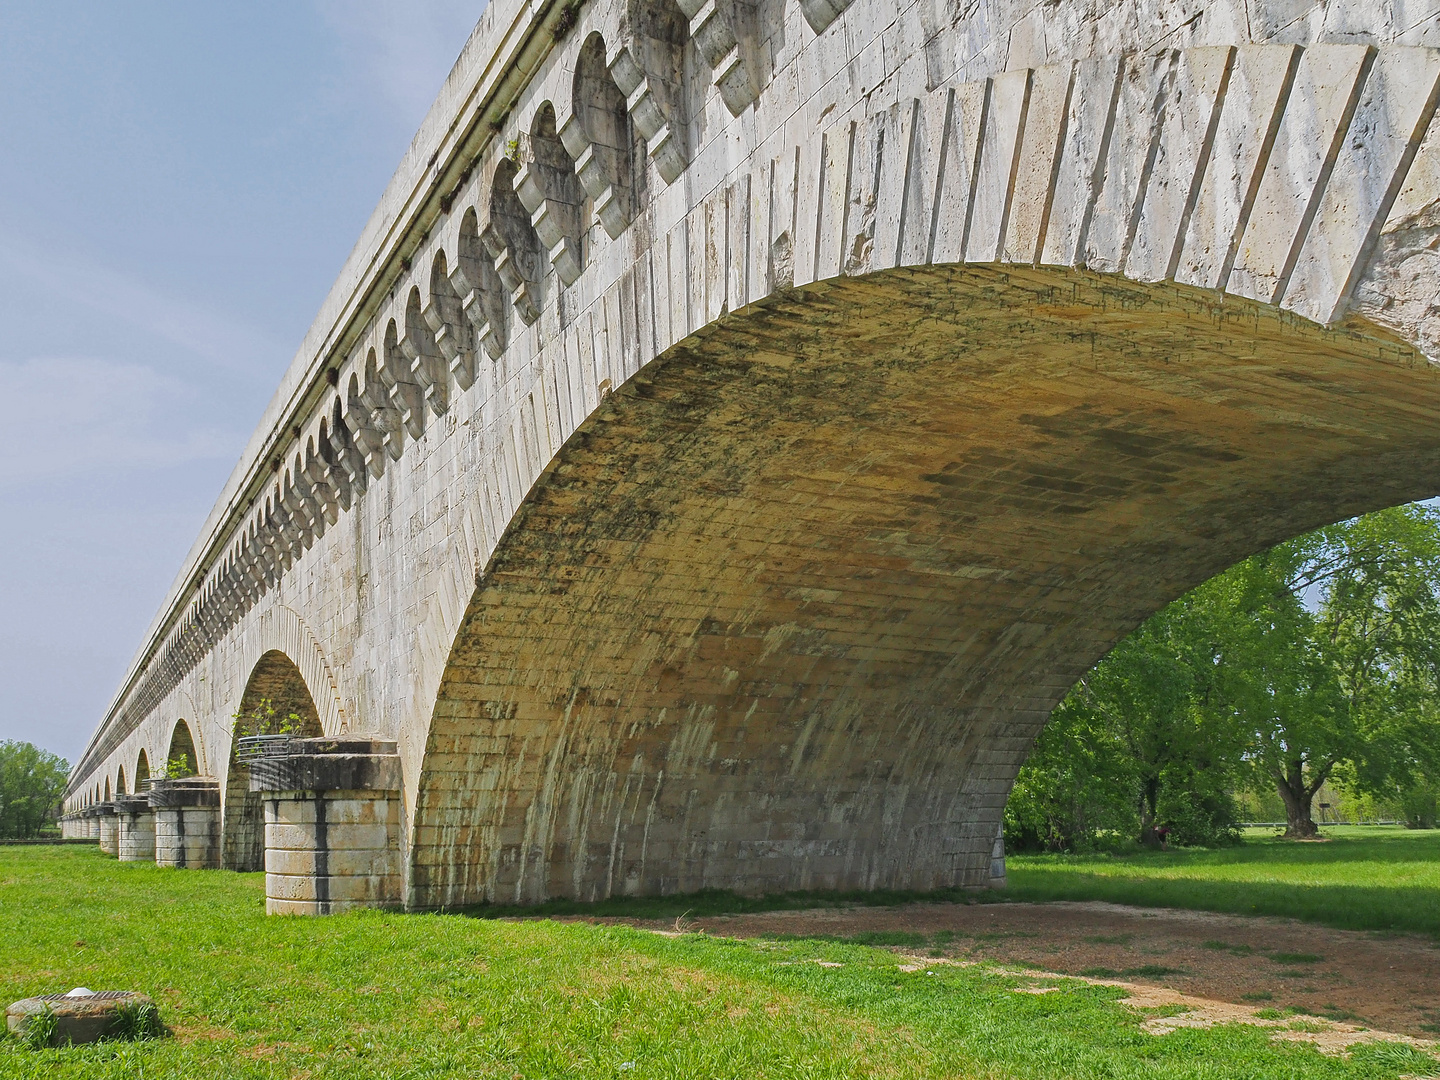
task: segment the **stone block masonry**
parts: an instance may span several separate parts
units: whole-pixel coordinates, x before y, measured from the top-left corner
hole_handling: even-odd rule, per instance
[[[118,833],[119,823],[114,802],[101,804],[98,808],[98,844],[102,853],[112,856],[118,855]]]
[[[119,862],[155,862],[155,811],[150,807],[147,795],[126,795],[115,799],[118,825],[117,851]]]
[[[423,907],[690,890],[984,886],[1004,878],[997,831],[1009,785],[1051,709],[1078,676],[1142,619],[1187,588],[1261,547],[1342,517],[1440,492],[1440,124],[1440,3],[1270,2],[937,5],[879,0],[495,2],[488,7],[294,360],[74,774],[65,809],[77,815],[176,752],[216,783],[227,866],[275,865],[272,904],[306,912],[353,902]],[[236,714],[270,731],[393,742],[394,787],[295,776],[253,792],[235,752]],[[157,806],[156,857],[176,844]]]
[[[386,740],[324,738],[292,741],[282,754],[257,759],[251,767],[250,787],[263,799],[267,913],[274,914],[327,914],[355,907],[397,907],[403,903],[403,871],[401,852],[400,768],[395,743]]]
[[[204,778],[154,781],[147,798],[154,813],[154,858],[157,866],[185,869],[214,869],[220,866],[220,801],[217,781]]]

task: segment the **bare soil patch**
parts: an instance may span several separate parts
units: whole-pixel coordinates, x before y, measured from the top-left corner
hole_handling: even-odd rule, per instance
[[[924,947],[894,950],[929,960],[986,961],[1028,969],[1029,974],[1053,973],[1130,987],[1137,1004],[1186,1004],[1196,1022],[1245,1017],[1282,1026],[1305,1020],[1273,1015],[1295,1009],[1333,1022],[1319,1026],[1336,1031],[1374,1029],[1430,1041],[1440,1034],[1440,945],[1426,937],[1338,930],[1285,919],[1235,916],[1175,909],[1136,908],[1100,902],[915,904],[889,908],[863,907],[818,909],[685,919],[683,929],[733,937],[816,936],[848,938],[871,933],[924,934]],[[675,930],[674,920],[594,919],[665,931]]]

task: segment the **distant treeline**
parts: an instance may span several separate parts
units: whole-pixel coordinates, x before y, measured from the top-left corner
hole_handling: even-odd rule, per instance
[[[36,836],[45,825],[55,819],[68,778],[69,764],[63,759],[26,742],[0,741],[0,839],[22,839]]]
[[[1316,531],[1257,554],[1186,594],[1145,622],[1083,678],[1056,709],[1018,778],[1006,812],[1006,840],[1010,850],[1084,850],[1119,842],[1213,844],[1234,841],[1242,809],[1272,808],[1287,821],[1287,837],[1315,836],[1314,795],[1327,783],[1353,804],[1382,808],[1414,827],[1434,828],[1440,777],[1440,512],[1424,503],[1392,508]]]

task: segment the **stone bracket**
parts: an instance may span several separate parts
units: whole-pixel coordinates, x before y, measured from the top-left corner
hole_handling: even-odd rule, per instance
[[[807,22],[816,34],[820,34],[849,7],[852,0],[800,0],[800,7]]]
[[[627,112],[636,130],[646,141],[647,155],[667,184],[676,182],[688,164],[683,111],[683,46],[689,20],[672,4],[657,4],[649,20],[660,37],[640,29],[635,32],[632,40],[615,43],[606,59],[606,66],[625,100]]]
[[[521,203],[530,212],[532,226],[559,278],[567,286],[576,282],[583,269],[582,243],[583,239],[582,212],[583,196],[572,160],[555,134],[538,134],[525,139],[524,157],[515,178],[515,192]]]
[[[712,79],[729,111],[737,116],[759,96],[759,80],[752,61],[747,58],[754,35],[755,8],[748,0],[678,0],[679,5],[690,20],[690,33],[713,72]]]

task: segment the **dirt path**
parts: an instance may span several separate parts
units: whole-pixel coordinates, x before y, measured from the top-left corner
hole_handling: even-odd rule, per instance
[[[1163,988],[1188,998],[1245,1007],[1250,1013],[1292,1007],[1340,1022],[1343,1028],[1367,1027],[1429,1040],[1440,1037],[1440,945],[1424,937],[1335,930],[1289,920],[1090,903],[915,904],[893,908],[858,907],[688,919],[686,928],[726,936],[820,935],[846,937],[876,932],[923,934],[924,945],[901,950],[926,959],[985,960],[1146,988]],[[673,921],[608,920],[656,929],[673,929]]]

